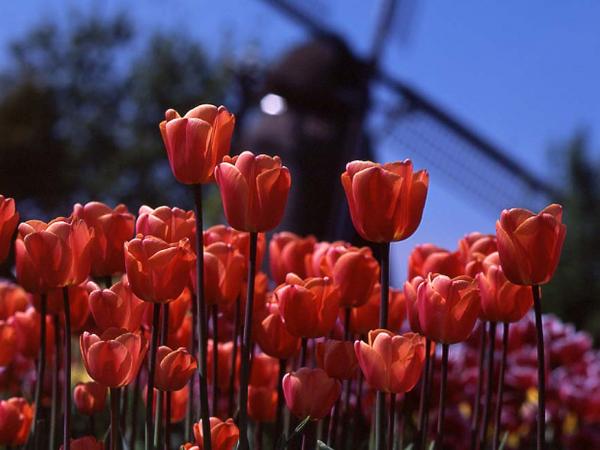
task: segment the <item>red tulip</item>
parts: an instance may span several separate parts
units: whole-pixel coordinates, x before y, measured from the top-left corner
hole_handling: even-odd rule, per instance
[[[272,357],[280,359],[288,359],[294,356],[299,352],[301,344],[300,337],[290,334],[280,313],[277,305],[270,306],[271,312],[266,315],[263,319],[258,321],[253,332],[256,341],[264,353]]]
[[[205,272],[207,272],[206,295],[207,305],[217,304],[223,306],[234,303],[239,296],[241,291],[246,272],[246,261],[240,252],[237,251],[233,246],[220,242],[212,244],[205,248],[204,256],[205,266]],[[196,280],[195,271],[195,265],[192,268],[192,280]]]
[[[193,248],[195,244],[195,228],[196,228],[194,211],[187,211],[176,207],[172,208],[165,206],[153,209],[148,206],[144,205],[139,208],[139,214],[136,223],[136,234],[140,234],[144,236],[153,236],[163,240],[168,243],[176,243],[185,238],[188,238]]]
[[[248,388],[248,414],[250,418],[256,422],[271,422],[275,421],[277,409],[277,390],[273,388],[268,387],[249,385]]]
[[[480,297],[475,282],[472,278],[464,276],[450,278],[444,275],[431,275],[419,285],[417,293],[417,306],[419,314],[419,322],[424,335],[436,342],[447,344],[453,344],[466,340],[473,328],[480,311]]]
[[[29,307],[25,312],[16,312],[8,321],[15,329],[17,337],[17,349],[20,353],[29,358],[36,358],[38,354],[40,346],[40,316],[33,307]],[[51,316],[46,316],[46,348],[47,354],[53,354],[54,348],[53,342],[54,336],[54,328]]]
[[[89,294],[94,290],[99,289],[98,285],[91,281],[85,281],[78,285],[67,286],[67,290],[70,304],[70,315],[72,332],[77,333],[86,325],[90,313],[88,303]],[[64,293],[63,288],[54,288],[47,291],[47,310],[48,314],[58,314],[64,322]],[[33,306],[39,311],[41,310],[41,294],[33,294],[31,297]]]
[[[176,243],[169,244],[162,240],[151,236],[134,238],[125,244],[125,262],[129,283],[134,294],[143,300],[155,303],[163,303],[178,297],[188,283],[189,270],[195,259],[188,240],[184,239]]]
[[[239,439],[239,430],[231,418],[223,421],[216,417],[210,417],[211,447],[214,450],[232,450],[238,441]],[[195,440],[199,450],[203,450],[202,420],[201,420],[193,425],[193,431]]]
[[[233,246],[244,256],[244,260],[247,261],[249,257],[249,234],[235,229],[225,225],[215,225],[204,231],[204,243],[206,247],[216,242],[222,242]],[[264,233],[258,233],[257,246],[257,266],[261,266],[266,249],[266,238]]]
[[[562,206],[555,204],[551,204],[537,214],[527,210],[517,208],[503,211],[500,218],[496,223],[496,230],[500,260],[505,277],[513,283],[524,285],[536,285],[548,283],[556,270],[566,233],[566,225],[562,224]]]
[[[496,252],[488,256],[483,262],[484,272],[479,273],[476,278],[480,293],[481,301],[481,310],[480,315],[481,319],[493,322],[516,322],[522,319],[532,307],[533,301],[530,290],[527,286],[519,285],[514,284],[507,280],[500,264],[498,253]]]
[[[459,241],[459,251],[461,259],[465,265],[465,274],[474,278],[478,272],[483,271],[483,260],[489,255],[497,251],[496,235],[486,235],[478,232],[474,232],[469,234]]]
[[[346,307],[359,307],[367,303],[372,293],[373,289],[379,278],[379,266],[368,247],[358,248],[332,245],[327,252],[325,259],[325,264],[331,269],[325,269],[327,272],[331,270],[331,275],[335,284],[339,287],[341,301],[339,306]]]
[[[14,397],[7,400],[0,400],[0,443],[9,446],[19,446],[25,444],[33,419],[33,408],[24,398],[18,397]]]
[[[71,450],[104,450],[104,444],[102,441],[98,441],[95,437],[91,436],[86,436],[79,438],[70,440],[70,446]],[[65,445],[61,445],[60,450],[63,450],[64,446]]]
[[[280,311],[288,331],[292,334],[300,337],[313,338],[327,335],[332,329],[336,321],[339,305],[339,291],[330,278],[310,278],[303,280],[293,274],[287,274],[286,283],[278,287],[274,293],[278,300]]]
[[[94,381],[84,383],[78,383],[73,390],[73,398],[75,406],[80,414],[91,415],[103,411],[105,407],[107,394],[106,386],[103,385]]]
[[[415,333],[408,333],[401,335],[395,335],[387,330],[377,329],[369,332],[368,343],[361,341],[356,341],[354,347],[359,364],[367,382],[371,387],[379,391],[395,393],[402,393],[410,391],[417,383],[422,373],[425,357],[425,340],[422,336]]]
[[[347,164],[346,170],[341,176],[341,181],[345,191],[353,224],[358,233],[365,239],[372,242],[388,242],[404,240],[413,234],[420,223],[428,189],[429,177],[426,171],[413,172],[412,162],[408,159],[401,162],[388,163],[383,165],[368,161],[353,161]]]
[[[249,381],[249,384],[258,387],[258,386],[267,387],[276,387],[279,371],[279,363],[277,359],[263,353],[259,353],[252,356],[252,363]]]
[[[100,289],[92,291],[89,297],[89,307],[98,329],[102,332],[110,328],[128,328],[125,326],[129,323],[130,309],[131,307],[127,297],[118,295],[113,288],[109,289]]]
[[[89,375],[97,382],[111,388],[123,387],[131,383],[137,374],[147,349],[147,341],[141,334],[125,332],[115,328],[106,331],[100,336],[86,332],[80,337],[80,347],[85,367]]]
[[[236,379],[239,367],[239,352],[236,361],[236,367],[232,368],[232,361],[233,341],[223,343],[219,342],[217,355],[218,357],[218,365],[217,370],[220,375],[217,381],[218,389],[221,392],[229,392],[229,375],[233,370],[236,374]],[[214,346],[211,338],[207,342],[208,353],[207,351],[207,380],[209,384],[213,384],[213,368],[214,361],[213,348]],[[223,376],[223,374],[227,374],[227,376]]]
[[[107,276],[125,271],[124,264],[123,243],[133,237],[134,217],[123,204],[119,204],[113,209],[100,202],[90,202],[84,205],[76,204],[73,211],[73,218],[83,219],[88,226],[94,230],[94,236],[91,243],[91,273],[95,276]]]
[[[25,311],[29,305],[29,296],[23,288],[13,283],[5,281],[0,281],[0,320],[6,320],[18,311]]]
[[[159,126],[172,171],[176,179],[183,184],[203,184],[211,181],[215,167],[229,151],[230,144],[235,122],[234,116],[223,106],[218,107],[204,103],[187,112],[183,118],[173,109],[166,110],[165,119]]]
[[[374,287],[369,299],[367,303],[359,307],[350,309],[350,330],[352,334],[365,335],[371,330],[377,328],[379,321],[381,287],[378,282]],[[401,327],[406,315],[406,308],[404,294],[399,289],[390,288],[388,325],[391,330],[399,330]],[[340,313],[341,317],[345,313]]]
[[[271,276],[277,285],[284,282],[285,278],[288,273],[294,273],[303,278],[308,276],[306,268],[306,260],[312,252],[317,239],[311,235],[304,238],[290,232],[282,232],[273,235],[269,244],[269,259]]]
[[[179,390],[170,392],[171,398],[171,423],[179,423],[185,418],[187,405],[189,397],[189,391],[188,384]],[[153,416],[156,412],[157,402],[158,397],[157,395],[160,391],[155,389],[154,391],[153,412]],[[164,418],[166,415],[166,402],[163,402],[162,406],[163,408],[162,412]],[[147,391],[144,394],[144,401],[147,402]]]
[[[46,292],[52,288],[81,284],[89,276],[91,260],[90,253],[92,235],[84,221],[78,220],[57,219],[47,224],[40,221],[29,221],[20,224],[16,244],[16,268],[18,281],[25,289],[31,292]]]
[[[283,166],[278,156],[272,157],[265,155],[256,156],[248,151],[232,158],[226,156],[223,160],[215,169],[215,178],[220,190],[225,215],[230,225],[237,230],[253,232],[263,232],[268,231],[276,227],[282,219],[291,183],[290,174],[287,167]]]
[[[341,392],[341,382],[328,376],[324,370],[318,368],[314,369],[303,367],[297,371],[286,374],[283,379],[283,389],[286,405],[295,416],[301,419],[310,416],[311,420],[319,420],[328,415],[333,405],[339,397]]]
[[[318,366],[326,371],[330,377],[342,380],[348,380],[354,378],[358,364],[352,343],[348,341],[328,340],[316,344],[316,358]]]
[[[422,276],[417,276],[408,281],[405,282],[403,291],[406,302],[406,310],[409,323],[411,330],[416,333],[423,334],[419,321],[419,313],[417,292],[420,285],[424,280]]]
[[[464,265],[459,252],[452,252],[436,246],[432,244],[423,244],[414,247],[409,257],[408,270],[408,278],[411,279],[417,276],[427,277],[428,273],[439,273],[452,278],[464,274]]]
[[[5,197],[0,194],[0,262],[4,261],[8,256],[13,237],[19,218],[19,213],[17,212],[14,199]]]
[[[176,391],[182,389],[193,375],[197,368],[197,364],[195,359],[185,348],[181,347],[176,350],[172,350],[166,346],[160,346],[157,351],[156,364],[155,387],[160,390],[165,391]]]
[[[11,363],[16,352],[17,336],[16,331],[12,325],[8,323],[3,320],[0,320],[0,366],[5,366]]]

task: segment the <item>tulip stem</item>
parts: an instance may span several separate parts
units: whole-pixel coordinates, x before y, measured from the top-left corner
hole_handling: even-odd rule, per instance
[[[376,397],[375,426],[375,450],[385,450],[385,419],[386,413],[385,409],[386,403],[386,396],[385,392],[381,391],[377,391]]]
[[[341,446],[342,449],[346,449],[347,439],[345,439],[346,435],[339,436],[340,432],[346,430],[350,420],[351,420],[350,413],[350,404],[351,388],[352,380],[348,379],[345,383],[344,392],[344,408],[342,411],[343,428],[344,429],[340,430],[338,426],[337,434],[336,438],[338,442],[342,441]]]
[[[188,400],[186,408],[186,415],[184,436],[186,441],[191,441],[192,429],[194,421],[194,387],[196,382],[197,372],[194,372],[188,383]],[[194,304],[191,309],[192,317],[192,330],[190,342],[191,351],[192,355],[197,355],[198,351],[198,344],[196,331],[198,327],[197,322],[197,309]]]
[[[485,448],[489,423],[492,398],[494,371],[494,352],[495,348],[496,322],[489,322],[489,335],[487,363],[486,393],[483,410],[483,420],[482,427],[480,431],[480,448]]]
[[[256,266],[257,242],[257,232],[250,232],[250,241],[248,273],[247,299],[245,309],[243,336],[241,350],[240,392],[239,393],[239,429],[240,433],[239,450],[248,450],[249,446],[247,435],[247,406],[250,356],[250,351],[252,347],[252,318],[253,312]]]
[[[63,290],[64,318],[65,322],[64,333],[64,345],[65,349],[64,362],[64,389],[63,393],[64,397],[64,428],[63,445],[64,450],[70,450],[71,424],[71,323],[70,312],[69,289],[65,286]]]
[[[485,360],[486,340],[487,335],[486,330],[486,322],[482,321],[480,327],[480,337],[479,360],[477,386],[476,397],[474,402],[471,426],[471,441],[470,450],[477,450],[479,430],[480,417],[481,401],[483,386]]]
[[[126,421],[128,413],[129,393],[129,387],[125,385],[122,389],[121,409],[120,416],[121,421],[120,426],[121,433],[124,435],[126,434],[126,425],[127,425]]]
[[[119,446],[118,447],[119,431],[119,406],[120,388],[110,388],[110,399],[111,405],[110,424],[110,446],[111,450],[117,450]]]
[[[273,442],[277,442],[281,435],[283,430],[283,424],[284,398],[282,380],[285,375],[286,371],[286,359],[279,359],[279,371],[277,393],[277,405],[275,433],[274,437]]]
[[[350,329],[351,321],[351,307],[346,307],[344,313],[345,314],[344,321],[344,340],[347,341],[351,341],[351,333]]]
[[[141,367],[137,374],[134,386],[133,395],[132,405],[131,426],[129,445],[129,450],[135,450],[135,445],[137,438],[137,426],[138,408],[140,391],[140,387]]]
[[[213,331],[213,357],[212,378],[213,382],[212,391],[212,408],[213,416],[218,416],[217,412],[218,408],[218,373],[218,306],[219,305],[215,304],[211,306],[211,311]]]
[[[381,244],[380,251],[380,273],[381,295],[380,308],[379,327],[387,330],[388,322],[389,296],[389,264],[390,242],[385,242]]]
[[[233,343],[231,359],[231,371],[229,377],[229,382],[228,417],[233,417],[235,408],[235,383],[236,367],[238,348],[239,323],[241,304],[240,295],[236,299],[233,323],[233,334],[232,341]],[[281,377],[279,381],[281,384]],[[281,360],[280,362],[280,368],[281,366]]]
[[[544,347],[543,326],[541,306],[540,289],[539,285],[532,285],[532,292],[534,304],[535,317],[537,336],[538,370],[538,407],[537,430],[537,450],[545,450],[545,362]]]
[[[304,430],[303,435],[302,446],[302,450],[315,450],[317,444],[316,427],[316,421],[310,420],[307,424]]]
[[[438,415],[437,434],[435,442],[435,450],[439,450],[443,449],[445,412],[447,383],[448,363],[449,344],[442,344],[442,359],[441,372],[440,395]]]
[[[160,321],[160,304],[155,302],[153,309],[153,313],[152,338],[150,351],[149,370],[147,386],[146,416],[145,433],[146,431],[145,442],[145,450],[152,450],[153,428],[153,419],[152,415],[153,411],[154,391],[154,384],[156,359]]]
[[[362,394],[364,377],[363,376],[362,371],[359,370],[358,377],[356,397],[356,402],[355,411],[352,430],[352,442],[356,442],[358,428],[361,426],[362,410]]]
[[[396,419],[396,409],[397,405],[396,398],[396,393],[391,393],[390,397],[389,414],[388,429],[388,433],[387,450],[393,450],[394,444],[395,425]]]
[[[331,411],[328,429],[327,440],[327,445],[333,448],[337,446],[335,441],[337,432],[337,427],[339,414],[339,410],[341,401],[339,397],[338,397]]]
[[[40,309],[40,344],[37,370],[35,394],[34,395],[35,414],[33,422],[34,426],[33,427],[32,434],[36,440],[39,433],[38,425],[43,418],[42,396],[43,380],[45,376],[46,356],[46,333],[47,295],[45,294],[41,294]]]
[[[163,422],[162,418],[163,414],[163,403],[165,400],[165,392],[158,390],[157,393],[157,404],[155,409],[154,432],[154,448],[158,450],[161,439],[161,433],[163,430]],[[169,321],[169,302],[162,305],[162,321],[160,341],[161,345],[168,345]]]
[[[420,398],[419,409],[419,433],[420,431],[419,444],[420,444],[418,448],[425,449],[427,436],[427,419],[429,411],[430,383],[429,374],[432,364],[431,353],[432,343],[431,339],[426,338],[425,355],[425,366],[422,374]]]
[[[306,367],[307,362],[308,344],[308,340],[306,337],[302,337],[301,340],[301,344],[300,363],[300,367]]]
[[[204,251],[203,228],[202,205],[202,184],[195,184],[193,187],[195,207],[196,231],[195,230],[196,244],[196,297],[198,348],[199,351],[198,364],[200,416],[202,420],[203,450],[211,450],[210,427],[210,418],[208,398],[207,377],[207,325],[206,308],[204,290]]]
[[[54,348],[55,346],[54,370],[52,376],[52,394],[51,417],[50,425],[49,446],[51,450],[57,448],[57,423],[60,405],[59,394],[60,396],[60,379],[59,375],[60,369],[60,349],[61,345],[60,326],[60,319],[58,314],[53,314],[54,334]]]
[[[503,397],[505,372],[508,348],[509,326],[509,322],[504,322],[503,327],[502,354],[499,379],[498,383],[497,400],[495,414],[495,422],[493,440],[493,450],[498,450],[501,420]]]
[[[168,390],[165,394],[166,398],[165,424],[164,443],[164,450],[170,450],[171,432],[171,421],[172,399],[172,392]]]

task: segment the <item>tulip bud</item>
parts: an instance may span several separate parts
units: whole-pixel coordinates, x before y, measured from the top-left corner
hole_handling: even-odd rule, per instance
[[[328,415],[333,405],[339,397],[341,392],[341,385],[340,381],[329,377],[325,371],[321,369],[311,369],[303,367],[297,371],[289,373],[285,375],[282,382],[284,395],[287,406],[296,417],[303,419],[310,416],[311,420],[319,420]]]
[[[232,450],[239,439],[239,430],[231,418],[223,421],[216,417],[211,417],[210,419],[211,446],[213,450]],[[200,450],[203,450],[202,420],[201,420],[193,425],[193,432],[196,443]]]
[[[4,281],[0,281],[0,320],[6,320],[18,311],[25,311],[29,305],[29,296],[22,287],[13,283]]]
[[[168,243],[175,243],[185,238],[189,240],[193,248],[195,244],[195,215],[193,211],[186,211],[176,207],[172,208],[165,206],[153,209],[145,205],[140,207],[138,217],[136,223],[136,234],[140,234],[144,236],[153,236],[163,240]]]
[[[33,418],[33,408],[24,398],[18,397],[14,397],[7,400],[0,400],[0,444],[11,446],[19,446],[25,444],[28,436]]]
[[[98,441],[95,437],[91,436],[86,436],[79,438],[70,440],[70,446],[71,450],[104,450],[104,444],[102,441]],[[60,450],[64,450],[64,445],[60,445]]]
[[[19,213],[17,212],[14,199],[5,197],[0,194],[0,263],[4,261],[8,256],[14,233],[19,220]]]
[[[358,364],[352,342],[347,341],[327,340],[316,344],[316,358],[318,366],[326,371],[330,377],[342,380],[348,380],[354,378]]]
[[[104,409],[106,401],[107,393],[106,387],[94,381],[84,383],[78,383],[73,390],[73,398],[75,406],[80,413],[87,415],[92,415],[100,412]]]
[[[417,276],[427,277],[429,273],[437,273],[445,275],[452,278],[464,274],[464,265],[459,252],[452,252],[436,246],[432,244],[423,244],[415,247],[412,251],[409,257],[408,268],[408,278],[412,279]]]
[[[166,346],[159,346],[156,357],[156,366],[155,385],[157,389],[164,391],[176,391],[182,389],[193,375],[197,367],[196,359],[183,347],[176,350],[172,350]]]
[[[271,275],[276,284],[284,283],[287,273],[296,273],[299,277],[304,278],[308,276],[306,269],[306,260],[312,252],[317,239],[311,235],[304,238],[290,232],[284,232],[273,235],[269,244],[269,259]]]

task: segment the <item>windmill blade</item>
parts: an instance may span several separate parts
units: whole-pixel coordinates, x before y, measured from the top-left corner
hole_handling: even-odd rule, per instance
[[[386,88],[399,95],[400,103],[397,109],[397,116],[387,137],[401,148],[424,159],[447,177],[452,183],[471,196],[481,200],[489,206],[498,209],[524,204],[533,207],[538,207],[549,199],[559,201],[562,195],[558,189],[540,178],[518,162],[467,127],[424,96],[402,82],[380,71],[376,77]]]

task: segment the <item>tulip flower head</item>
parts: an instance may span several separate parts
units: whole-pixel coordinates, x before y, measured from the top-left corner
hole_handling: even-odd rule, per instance
[[[80,350],[86,370],[92,379],[105,386],[112,388],[122,387],[131,383],[137,375],[147,349],[147,342],[143,335],[113,328],[107,330],[100,336],[86,332],[80,337]]]
[[[428,173],[423,170],[414,173],[411,160],[399,161],[381,165],[370,161],[353,161],[347,164],[346,170],[341,176],[341,181],[345,191],[353,224],[358,233],[366,240],[379,243],[404,240],[412,235],[416,230],[420,222],[427,194],[429,179]]]
[[[408,268],[408,278],[411,279],[417,276],[427,277],[429,273],[437,273],[445,275],[452,278],[464,274],[464,264],[459,252],[451,252],[432,244],[424,244],[414,247],[409,257]]]
[[[0,444],[11,446],[19,446],[25,444],[33,419],[33,408],[24,398],[18,397],[14,397],[7,400],[0,400]]]
[[[100,412],[104,410],[106,402],[107,392],[106,386],[94,381],[84,383],[78,383],[73,390],[73,398],[75,406],[80,413],[87,415],[92,415]]]
[[[496,231],[500,261],[506,278],[513,283],[525,285],[538,285],[548,283],[556,270],[566,234],[566,226],[562,222],[562,206],[557,204],[551,204],[537,214],[527,210],[517,208],[503,211],[500,218],[496,223]]]
[[[474,278],[479,272],[483,271],[483,260],[489,255],[497,251],[497,243],[495,235],[483,234],[478,232],[474,232],[467,235],[459,241],[458,245],[459,249],[459,253],[462,261],[465,266],[465,274]]]
[[[29,296],[23,288],[16,284],[4,281],[0,281],[0,320],[6,320],[18,311],[25,311],[29,305]]]
[[[376,283],[366,304],[350,309],[350,329],[353,334],[366,335],[369,331],[378,327],[381,304],[381,285]],[[406,316],[406,304],[404,293],[398,289],[390,288],[389,295],[388,327],[392,330],[399,330]],[[344,313],[340,312],[340,319],[344,318]]]
[[[16,352],[17,338],[17,333],[13,325],[3,320],[0,320],[0,366],[5,366],[11,363]]]
[[[329,377],[325,371],[319,368],[313,369],[302,367],[298,371],[289,373],[285,375],[282,382],[284,395],[287,406],[296,417],[303,419],[310,416],[311,420],[319,420],[328,415],[332,407],[339,397],[341,392],[341,384],[339,380]]]
[[[232,450],[239,439],[239,430],[231,418],[223,421],[216,417],[211,417],[210,420],[211,445],[213,450]],[[202,420],[201,420],[193,425],[193,432],[195,440],[199,450],[203,450]]]
[[[239,231],[260,232],[266,232],[276,227],[280,223],[283,216],[291,183],[290,171],[283,164],[278,156],[273,157],[261,154],[256,156],[248,150],[232,158],[227,156],[223,160],[215,169],[215,178],[220,190],[225,215],[230,225]]]
[[[0,262],[3,262],[7,258],[10,248],[15,230],[19,220],[19,213],[17,212],[14,199],[5,197],[0,194]]]
[[[447,344],[453,344],[466,340],[473,328],[480,312],[480,303],[479,292],[475,282],[471,277],[461,276],[453,278],[438,274],[431,275],[419,285],[417,293],[417,305],[420,325],[424,335],[436,342]]]
[[[197,368],[197,364],[195,359],[186,349],[182,347],[176,350],[172,350],[166,346],[160,346],[157,351],[156,364],[155,387],[160,390],[165,391],[177,391],[183,388],[192,376]]]
[[[368,384],[373,388],[381,392],[402,393],[410,391],[417,383],[421,375],[425,359],[425,338],[415,333],[408,333],[401,335],[395,335],[387,330],[377,329],[369,332],[368,343],[361,341],[355,341],[354,348],[358,362]]]
[[[342,380],[346,380],[351,379],[355,376],[358,365],[352,342],[335,340],[327,340],[316,344],[316,358],[318,366],[326,371],[330,377]]]
[[[70,446],[71,450],[103,450],[105,449],[103,441],[98,441],[95,437],[91,436],[85,436],[80,438],[75,439],[71,439]],[[61,445],[60,450],[63,450],[64,446],[65,445]]]
[[[145,236],[153,236],[163,240],[168,243],[175,243],[187,237],[193,246],[195,242],[195,215],[194,211],[187,211],[176,207],[172,208],[165,206],[153,209],[148,206],[144,205],[139,208],[138,217],[136,223],[136,233]]]
[[[276,289],[275,295],[279,303],[279,309],[289,332],[293,335],[301,337],[314,338],[327,335],[334,326],[337,316],[340,298],[338,289],[328,277],[322,278],[310,278],[303,280],[294,274],[287,274],[286,282]]]
[[[167,153],[172,172],[179,182],[185,184],[204,184],[212,181],[215,167],[229,151],[235,120],[234,116],[223,106],[217,107],[213,105],[205,104],[194,107],[182,117],[173,109],[166,110],[165,120],[160,123],[159,127]]]
[[[257,343],[264,353],[272,357],[280,359],[287,359],[293,357],[299,352],[301,344],[301,338],[290,333],[287,328],[283,318],[279,312],[279,307],[275,304],[274,306],[270,306],[270,312],[261,320],[257,321],[257,324],[253,332]]]
[[[269,244],[269,259],[271,275],[276,284],[284,283],[287,273],[295,273],[302,278],[307,277],[306,260],[313,251],[316,240],[315,236],[310,235],[304,238],[290,232],[283,232],[273,235]]]

